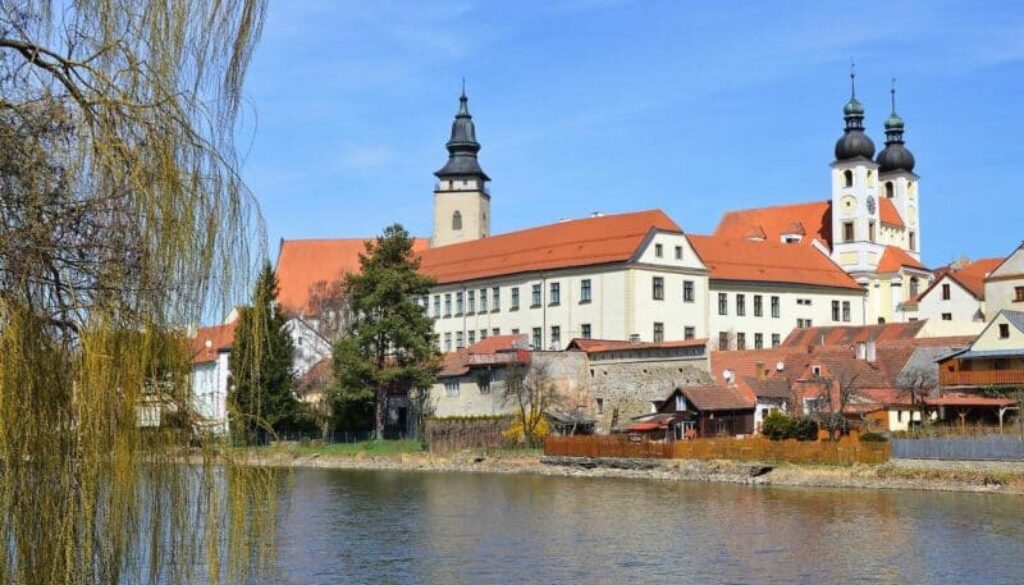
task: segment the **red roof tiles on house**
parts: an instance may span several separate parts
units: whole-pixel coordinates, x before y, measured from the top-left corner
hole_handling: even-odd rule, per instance
[[[879,215],[881,223],[884,224],[900,228],[905,228],[905,225],[892,200],[888,198],[881,198],[879,206]]]
[[[706,346],[707,338],[687,340],[679,340],[656,342],[634,342],[618,340],[608,340],[575,338],[568,345],[567,350],[576,349],[591,354],[627,350],[665,349]]]
[[[195,337],[190,340],[190,345],[193,357],[193,364],[206,363],[216,361],[219,352],[230,350],[233,344],[237,320],[226,324],[199,328],[196,333]]]
[[[813,202],[733,211],[725,214],[714,232],[714,236],[733,239],[742,239],[757,233],[764,233],[769,242],[781,242],[783,234],[795,234],[804,235],[800,244],[809,244],[815,240],[819,240],[827,246],[831,246],[831,201],[815,201]]]
[[[315,287],[337,283],[348,273],[360,271],[359,255],[366,251],[366,243],[373,239],[324,239],[286,240],[282,241],[277,262],[276,270],[279,286],[277,301],[284,311],[289,312],[310,314],[315,312],[315,307],[311,306],[312,294]],[[416,251],[427,249],[430,240],[416,237],[413,244]]]
[[[877,273],[893,273],[898,272],[904,267],[914,268],[922,270],[928,270],[925,266],[903,249],[891,245],[886,247],[881,259],[876,269]]]
[[[948,276],[966,290],[978,300],[984,300],[984,285],[986,277],[1002,262],[1003,258],[986,258],[972,262],[959,269],[945,267],[936,271],[933,283],[923,292],[917,298],[922,299],[932,291],[937,286],[944,276]]]
[[[639,212],[593,217],[563,222],[425,250],[421,254],[423,272],[437,280],[441,284],[528,272],[623,262],[633,257],[652,230],[659,230],[682,233],[682,229],[660,209]]]
[[[756,401],[734,387],[728,386],[721,386],[707,385],[705,386],[684,386],[679,389],[696,408],[701,411],[741,410],[754,408]]]
[[[754,241],[714,236],[701,236],[689,235],[689,239],[701,259],[710,271],[710,278],[714,280],[784,283],[792,283],[862,291],[861,286],[827,256],[813,247],[779,243],[771,241]]]

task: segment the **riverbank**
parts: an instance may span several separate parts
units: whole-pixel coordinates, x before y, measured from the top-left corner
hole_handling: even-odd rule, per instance
[[[1011,494],[1024,496],[1024,471],[1010,466],[975,468],[969,466],[941,467],[890,462],[880,465],[828,466],[692,460],[686,459],[661,460],[657,459],[591,460],[576,458],[544,458],[535,451],[516,451],[493,453],[464,452],[447,455],[419,452],[410,452],[380,455],[361,452],[342,454],[272,448],[248,451],[245,458],[250,464],[276,467],[470,473],[491,473],[600,478],[606,477],[677,481],[715,482],[767,486],[920,490]]]

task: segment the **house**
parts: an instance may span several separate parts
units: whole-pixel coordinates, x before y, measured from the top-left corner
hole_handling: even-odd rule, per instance
[[[1005,415],[1015,408],[1011,399],[985,396],[1001,390],[1007,392],[1024,389],[1024,311],[1001,310],[992,319],[978,338],[966,349],[954,352],[938,360],[940,394],[933,402],[934,406],[955,410],[961,424],[966,424],[969,420],[1002,424]]]
[[[653,342],[589,339],[573,339],[565,352],[585,357],[586,363],[586,375],[592,407],[591,414],[596,420],[596,431],[600,434],[622,429],[636,416],[651,413],[652,406],[677,387],[711,383],[706,339]]]
[[[1004,310],[1017,311],[1024,311],[1024,242],[1000,263],[991,270],[985,280],[985,296],[989,319]]]
[[[193,406],[197,420],[196,424],[200,430],[218,435],[228,434],[229,426],[227,401],[230,384],[229,357],[235,334],[236,320],[220,325],[199,328],[190,342],[192,354],[192,388]]]
[[[1002,262],[1002,258],[987,258],[974,261],[962,260],[936,271],[936,277],[932,284],[919,295],[916,301],[918,318],[939,321],[986,322],[985,278]]]
[[[655,412],[635,418],[633,423],[627,428],[627,432],[643,434],[652,439],[679,440],[713,437],[730,437],[754,434],[754,401],[734,387],[710,385],[678,387],[662,401]]]

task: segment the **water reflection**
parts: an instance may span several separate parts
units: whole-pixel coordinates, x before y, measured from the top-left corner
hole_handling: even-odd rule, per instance
[[[279,537],[279,564],[282,583],[564,583],[664,582],[679,583],[909,583],[1024,584],[1024,502],[1015,497],[962,494],[759,488],[711,484],[497,475],[301,470],[286,492]]]

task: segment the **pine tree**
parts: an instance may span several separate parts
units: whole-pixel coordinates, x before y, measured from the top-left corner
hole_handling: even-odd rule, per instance
[[[246,440],[252,440],[264,431],[280,432],[294,423],[299,411],[299,405],[292,392],[294,382],[292,373],[293,343],[285,327],[287,320],[277,307],[276,300],[278,286],[276,277],[269,263],[265,264],[256,282],[251,306],[240,309],[229,365],[232,377],[231,404],[238,421],[236,428]]]
[[[346,276],[345,286],[354,317],[348,335],[333,347],[335,384],[330,393],[336,421],[351,428],[374,428],[377,439],[383,437],[389,396],[407,394],[417,398],[416,389],[433,385],[440,362],[433,329],[433,320],[418,301],[428,294],[434,280],[419,273],[419,261],[413,250],[413,240],[402,226],[395,224],[385,229],[381,237],[367,243],[366,253],[360,255],[361,272]],[[413,416],[423,416],[423,406],[413,410]]]

